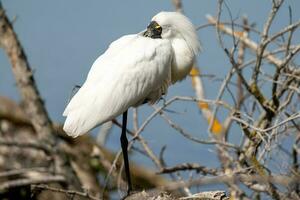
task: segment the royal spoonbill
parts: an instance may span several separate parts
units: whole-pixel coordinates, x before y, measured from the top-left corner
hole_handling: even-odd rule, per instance
[[[82,86],[69,102],[63,113],[66,118],[64,125],[65,132],[72,137],[76,137],[86,133],[95,127],[109,121],[123,113],[123,121],[121,137],[120,137],[126,175],[128,186],[127,195],[132,190],[127,150],[128,146],[128,141],[126,136],[127,110],[131,107],[136,107],[145,103],[153,104],[159,100],[167,91],[170,85],[185,78],[189,73],[196,59],[196,56],[200,49],[200,45],[195,28],[188,18],[182,14],[177,12],[161,12],[154,16],[145,30],[139,33],[124,36],[111,43],[109,47],[93,64],[87,76],[86,80]]]

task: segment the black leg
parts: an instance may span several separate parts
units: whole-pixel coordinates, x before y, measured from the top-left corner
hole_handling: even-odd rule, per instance
[[[126,136],[127,124],[127,112],[126,110],[123,114],[122,131],[120,139],[121,143],[121,144],[123,155],[125,170],[128,186],[127,194],[128,196],[132,189],[130,174],[129,163],[128,158],[128,154],[127,150],[128,148],[128,141]]]

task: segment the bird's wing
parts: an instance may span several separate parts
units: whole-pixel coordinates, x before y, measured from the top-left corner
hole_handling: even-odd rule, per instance
[[[64,126],[64,130],[70,135],[74,137],[85,133],[96,126],[112,119],[126,111],[129,107],[137,104],[140,100],[145,98],[152,91],[161,87],[170,76],[170,71],[172,55],[172,49],[169,41],[158,39],[153,39],[135,35],[129,35],[121,38],[111,44],[107,51],[96,60],[93,65],[84,84],[71,100],[64,111],[63,115],[67,117]]]

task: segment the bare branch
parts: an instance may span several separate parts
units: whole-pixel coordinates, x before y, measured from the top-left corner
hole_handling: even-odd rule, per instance
[[[46,141],[53,143],[54,140],[52,134],[53,130],[52,125],[47,112],[44,106],[44,104],[39,94],[31,69],[24,51],[15,33],[11,24],[5,14],[5,12],[0,5],[0,45],[6,52],[10,60],[12,66],[12,70],[14,74],[18,88],[22,96],[22,98],[25,104],[25,110],[31,120],[34,127],[39,137]]]
[[[87,191],[81,192],[73,190],[67,190],[59,188],[51,187],[47,185],[32,185],[31,188],[31,190],[48,190],[54,192],[62,193],[68,195],[74,196],[85,197],[87,199],[96,200],[100,200],[102,199],[93,196],[88,193]]]
[[[196,173],[201,173],[205,175],[208,174],[213,175],[217,175],[219,173],[218,170],[214,169],[211,169],[204,166],[202,166],[196,163],[184,163],[177,165],[173,167],[164,167],[162,170],[157,173],[159,173],[163,174],[164,173],[173,173],[178,171],[195,170],[198,172]]]
[[[5,182],[0,184],[0,189],[1,191],[6,190],[10,188],[24,186],[34,184],[46,183],[61,182],[65,182],[66,180],[63,176],[57,175],[55,176],[44,176],[35,178],[25,179],[19,179],[8,181]]]

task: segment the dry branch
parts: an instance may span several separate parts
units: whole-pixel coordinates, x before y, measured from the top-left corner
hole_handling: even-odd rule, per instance
[[[25,53],[13,29],[12,25],[9,20],[5,14],[5,12],[0,3],[0,45],[6,52],[9,58],[19,91],[22,97],[22,99],[25,105],[24,107],[25,111],[30,118],[34,127],[40,138],[46,141],[53,143],[54,139],[52,134],[53,134],[52,124],[50,120],[47,112],[45,108],[36,85],[31,68],[29,64]]]
[[[57,141],[52,124],[38,90],[34,79],[32,70],[31,69],[25,53],[19,41],[11,23],[6,15],[1,3],[0,4],[0,46],[5,50],[11,63],[12,69],[16,80],[17,86],[21,95],[25,112],[31,122],[36,134],[33,139],[37,139],[40,144],[47,145],[55,145],[52,148],[54,152],[58,149],[54,142]],[[51,154],[54,163],[52,163],[55,169],[55,173],[59,173],[65,177],[67,185],[74,188],[81,189],[81,183],[77,176],[75,175],[67,156],[63,152]],[[34,182],[38,184],[38,181]]]
[[[62,193],[68,196],[75,196],[84,197],[85,199],[96,200],[100,200],[100,198],[95,197],[91,195],[87,192],[81,192],[73,190],[67,190],[59,188],[51,187],[47,185],[39,184],[41,185],[33,185],[31,186],[31,190],[48,190],[53,192]]]
[[[251,50],[255,53],[257,52],[258,48],[258,44],[247,37],[244,37],[244,35],[237,31],[235,32],[230,28],[221,23],[216,27],[219,29],[219,30],[231,36],[233,36],[240,40]],[[273,54],[266,50],[264,50],[263,57],[272,64],[276,65],[274,66],[278,66],[282,65],[283,61],[275,56]],[[210,15],[208,15],[206,16],[210,24],[217,25],[217,20],[213,17]],[[297,28],[298,27],[300,26],[299,22],[295,24]]]

